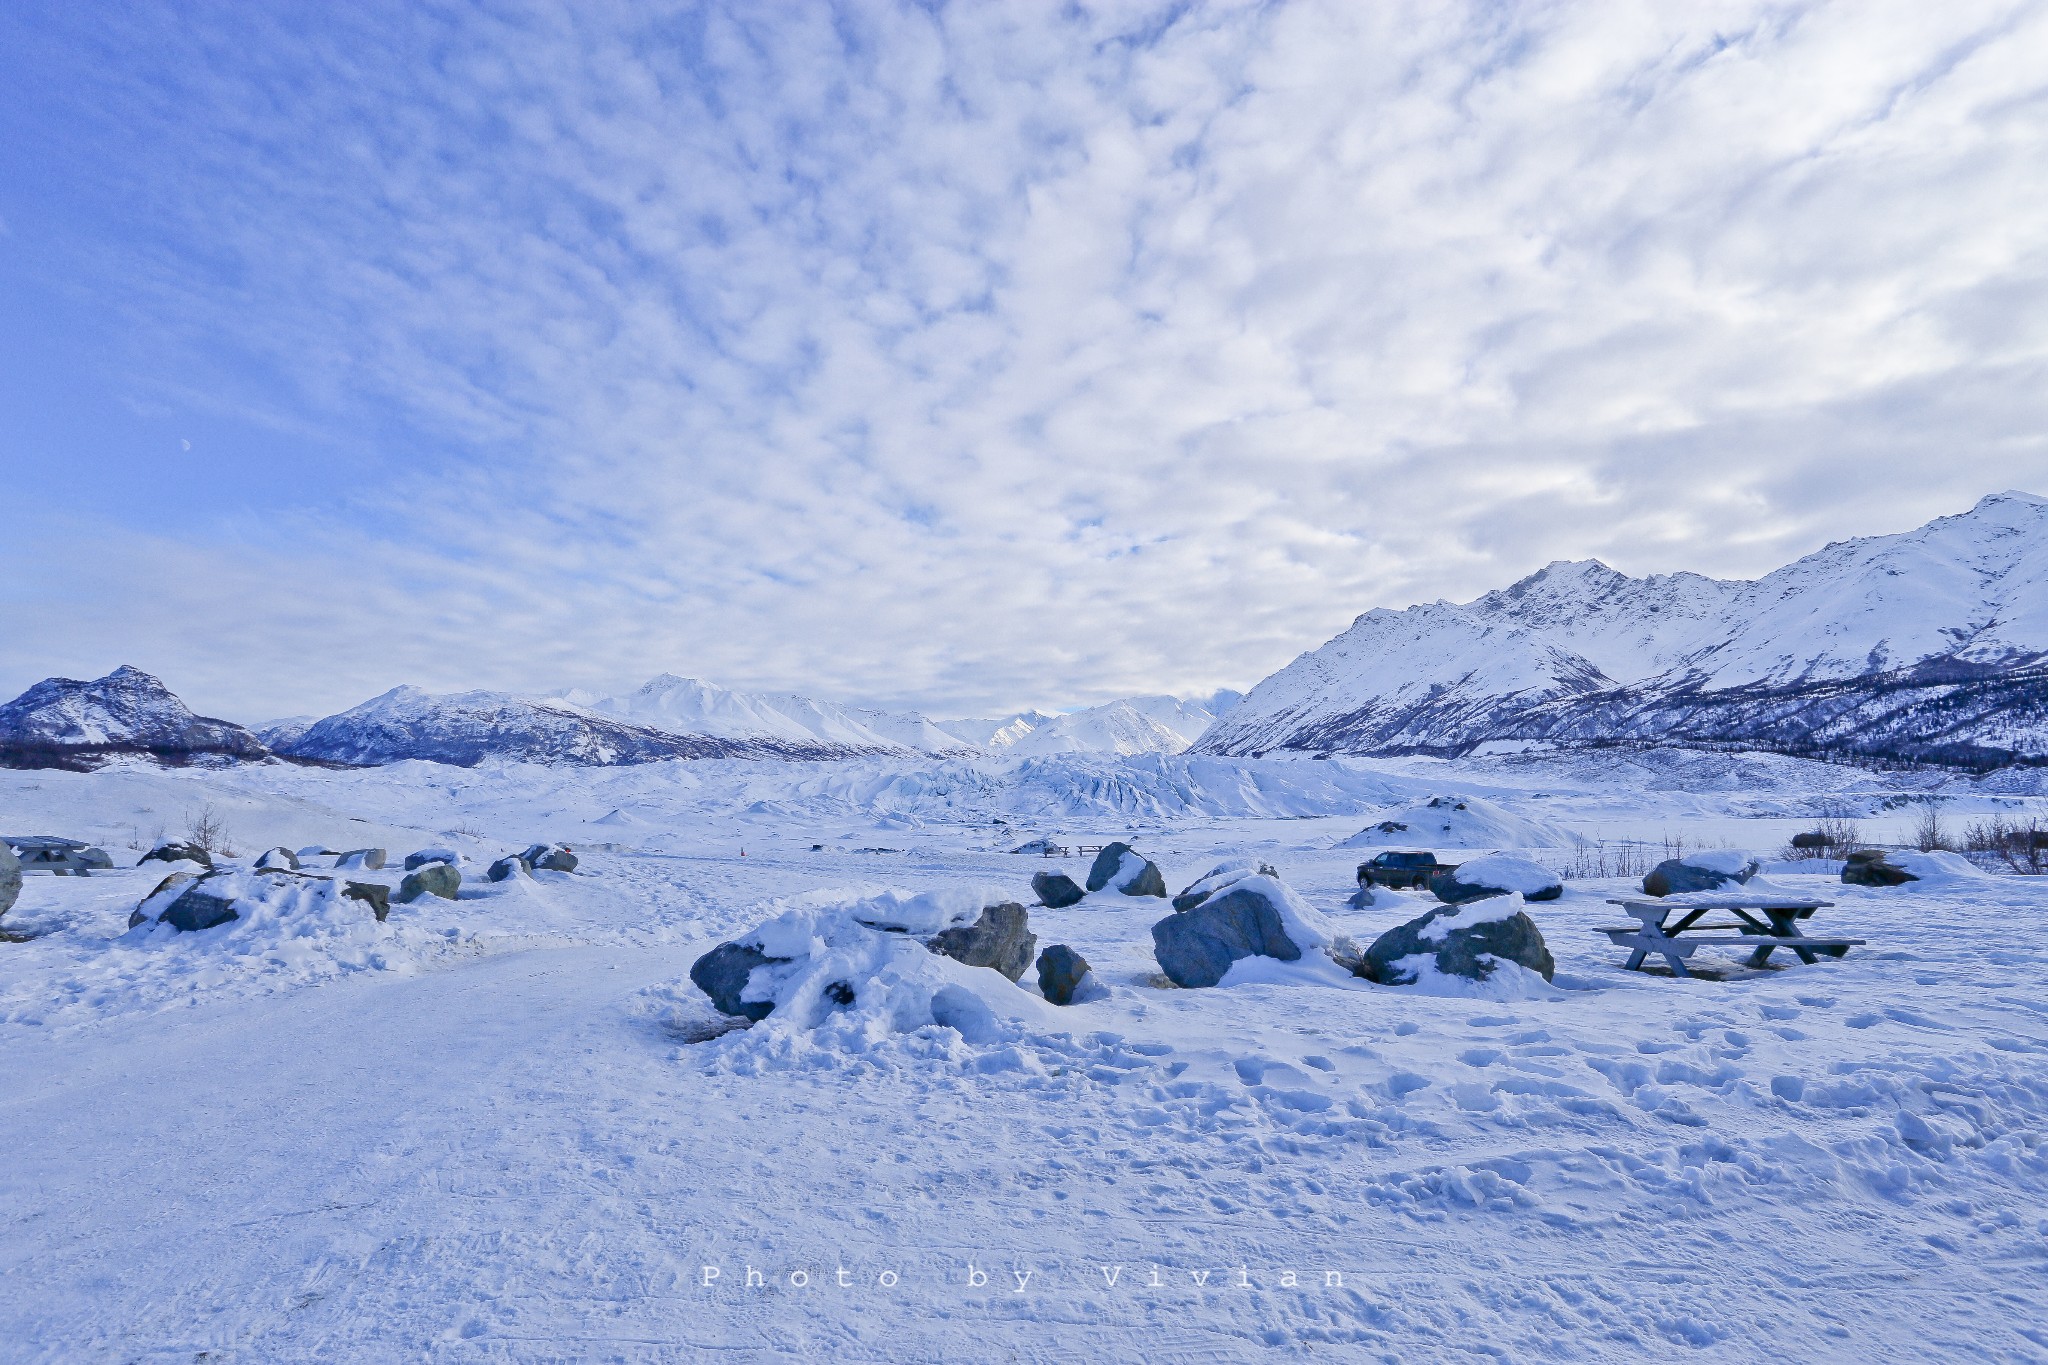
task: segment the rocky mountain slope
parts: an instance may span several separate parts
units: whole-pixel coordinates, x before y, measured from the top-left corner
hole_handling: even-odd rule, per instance
[[[123,666],[95,681],[47,678],[0,708],[0,766],[84,768],[119,755],[141,755],[176,764],[206,759],[262,759],[269,753],[257,736],[232,722],[194,715],[159,679],[130,666]]]
[[[1909,532],[1833,544],[1753,582],[1727,582],[1684,573],[1635,579],[1594,561],[1554,564],[1512,586],[1473,600],[1367,612],[1339,637],[1265,680],[1196,746],[1203,752],[1238,754],[1269,751],[1464,753],[1485,744],[1713,743],[1816,755],[1948,762],[1977,767],[2048,758],[2048,499],[2012,491]]]
[[[295,724],[270,734],[278,754],[358,765],[377,765],[411,759],[470,766],[488,758],[607,766],[670,759],[768,756],[798,758],[840,756],[818,744],[759,740],[741,741],[700,734],[680,734],[626,722],[562,701],[538,700],[485,691],[437,695],[403,685],[351,709],[301,728]]]

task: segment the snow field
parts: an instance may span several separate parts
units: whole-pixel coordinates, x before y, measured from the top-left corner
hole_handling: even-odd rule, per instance
[[[579,873],[488,884],[290,937],[279,923],[126,943],[126,912],[169,868],[30,882],[6,926],[40,936],[0,946],[0,1266],[0,1359],[297,1360],[1043,1359],[1049,1340],[1101,1358],[1778,1359],[2041,1358],[2048,1223],[2048,1014],[2038,933],[2048,885],[1986,876],[1875,891],[1780,867],[1773,879],[1833,899],[1825,929],[1871,940],[1844,959],[1751,974],[1711,949],[1724,981],[1631,975],[1596,933],[1630,883],[1571,881],[1560,901],[1527,905],[1559,961],[1556,985],[1512,1000],[1372,986],[1325,964],[1243,964],[1213,991],[1164,988],[1148,935],[1165,901],[1104,895],[1030,917],[1041,946],[1069,942],[1093,964],[1094,998],[997,1017],[991,1030],[726,1028],[684,976],[699,953],[796,907],[899,887],[899,910],[993,888],[1027,903],[1030,873],[1087,862],[1000,854],[1039,828],[996,831],[984,804],[943,820],[927,773],[915,837],[887,855],[831,846],[818,824],[904,809],[820,803],[801,772],[772,819],[670,808],[735,780],[708,769],[674,792],[639,773],[649,849],[580,844],[566,815],[623,806],[617,776],[408,768],[375,787],[358,774],[0,774],[0,819],[86,833],[62,813],[166,802],[167,791],[243,803],[251,848],[335,839],[322,820],[377,827],[394,860],[468,827],[470,866],[539,837],[578,846]],[[1217,817],[1193,800],[1178,815],[1105,826],[1091,807],[1042,832],[1131,834],[1176,891],[1226,859],[1269,861],[1312,912],[1360,943],[1436,903],[1404,893],[1346,910],[1360,810],[1307,819]],[[1645,832],[1765,826],[1728,812],[1694,817],[1677,797],[1580,788],[1528,803],[1562,822],[1633,799]],[[1075,770],[1063,791],[1116,782],[1163,790],[1137,771]],[[1287,769],[1249,768],[1239,781],[1299,796]],[[1330,778],[1304,762],[1305,782],[1403,784],[1399,771]],[[1038,801],[1030,792],[977,786],[975,802]],[[1438,772],[1409,791],[1484,789],[1474,772],[1447,789]]]

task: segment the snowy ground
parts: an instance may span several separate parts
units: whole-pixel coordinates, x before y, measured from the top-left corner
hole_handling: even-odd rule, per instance
[[[1032,871],[1086,866],[1003,851],[1040,834],[1074,845],[1130,835],[1179,889],[1224,856],[1254,854],[1361,941],[1422,910],[1425,901],[1343,910],[1358,851],[1333,847],[1377,812],[1445,792],[1480,795],[1587,836],[1774,849],[1828,800],[1851,805],[1872,837],[1902,837],[1928,795],[1952,814],[2041,806],[2029,783],[1879,775],[1756,756],[1655,755],[1455,765],[1151,760],[909,765],[666,764],[615,770],[390,768],[0,773],[0,828],[129,844],[211,805],[240,847],[452,844],[477,859],[461,899],[394,907],[390,920],[134,936],[126,915],[165,869],[29,881],[0,949],[0,1357],[9,1360],[933,1360],[1349,1358],[2048,1359],[2048,880],[1995,877],[1876,892],[1774,871],[1836,899],[1824,929],[1871,940],[1842,961],[1694,981],[1630,974],[1598,934],[1624,881],[1573,881],[1563,901],[1531,907],[1558,961],[1557,989],[1526,1000],[1441,996],[1282,973],[1199,992],[1161,986],[1149,953],[1159,901],[1032,912],[1038,936],[1082,950],[1108,994],[980,1045],[936,1025],[857,1048],[756,1028],[701,1040],[715,1016],[684,976],[698,954],[766,918],[765,902],[828,888],[990,882],[1025,900]],[[488,885],[481,861],[549,836],[587,854],[578,873]]]

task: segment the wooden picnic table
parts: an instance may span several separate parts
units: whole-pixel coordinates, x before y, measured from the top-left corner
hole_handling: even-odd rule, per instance
[[[1633,926],[1603,926],[1597,929],[1618,945],[1634,949],[1625,967],[1639,970],[1649,954],[1656,953],[1667,960],[1675,976],[1689,976],[1685,961],[1702,945],[1751,946],[1748,967],[1763,968],[1774,950],[1788,948],[1810,966],[1823,954],[1838,958],[1865,939],[1817,937],[1803,931],[1802,923],[1818,910],[1831,907],[1834,902],[1802,898],[1732,893],[1679,897],[1609,900],[1639,921]],[[1714,911],[1733,915],[1737,923],[1702,923]]]

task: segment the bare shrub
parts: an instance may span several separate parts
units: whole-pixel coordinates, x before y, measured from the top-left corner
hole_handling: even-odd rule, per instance
[[[1923,807],[1915,827],[1913,838],[1915,846],[1919,851],[1953,851],[1953,846],[1938,807],[1930,803]]]
[[[224,817],[210,802],[196,812],[187,812],[186,840],[192,845],[210,854],[234,856]]]
[[[1573,849],[1559,875],[1565,880],[1579,880],[1614,877],[1636,878],[1645,874],[1652,864],[1649,845],[1642,840],[1590,840],[1574,834]]]
[[[1995,815],[1972,823],[1965,832],[1964,845],[1967,852],[2001,862],[2012,872],[2022,875],[2048,875],[2048,826],[2038,817],[2019,818]]]

